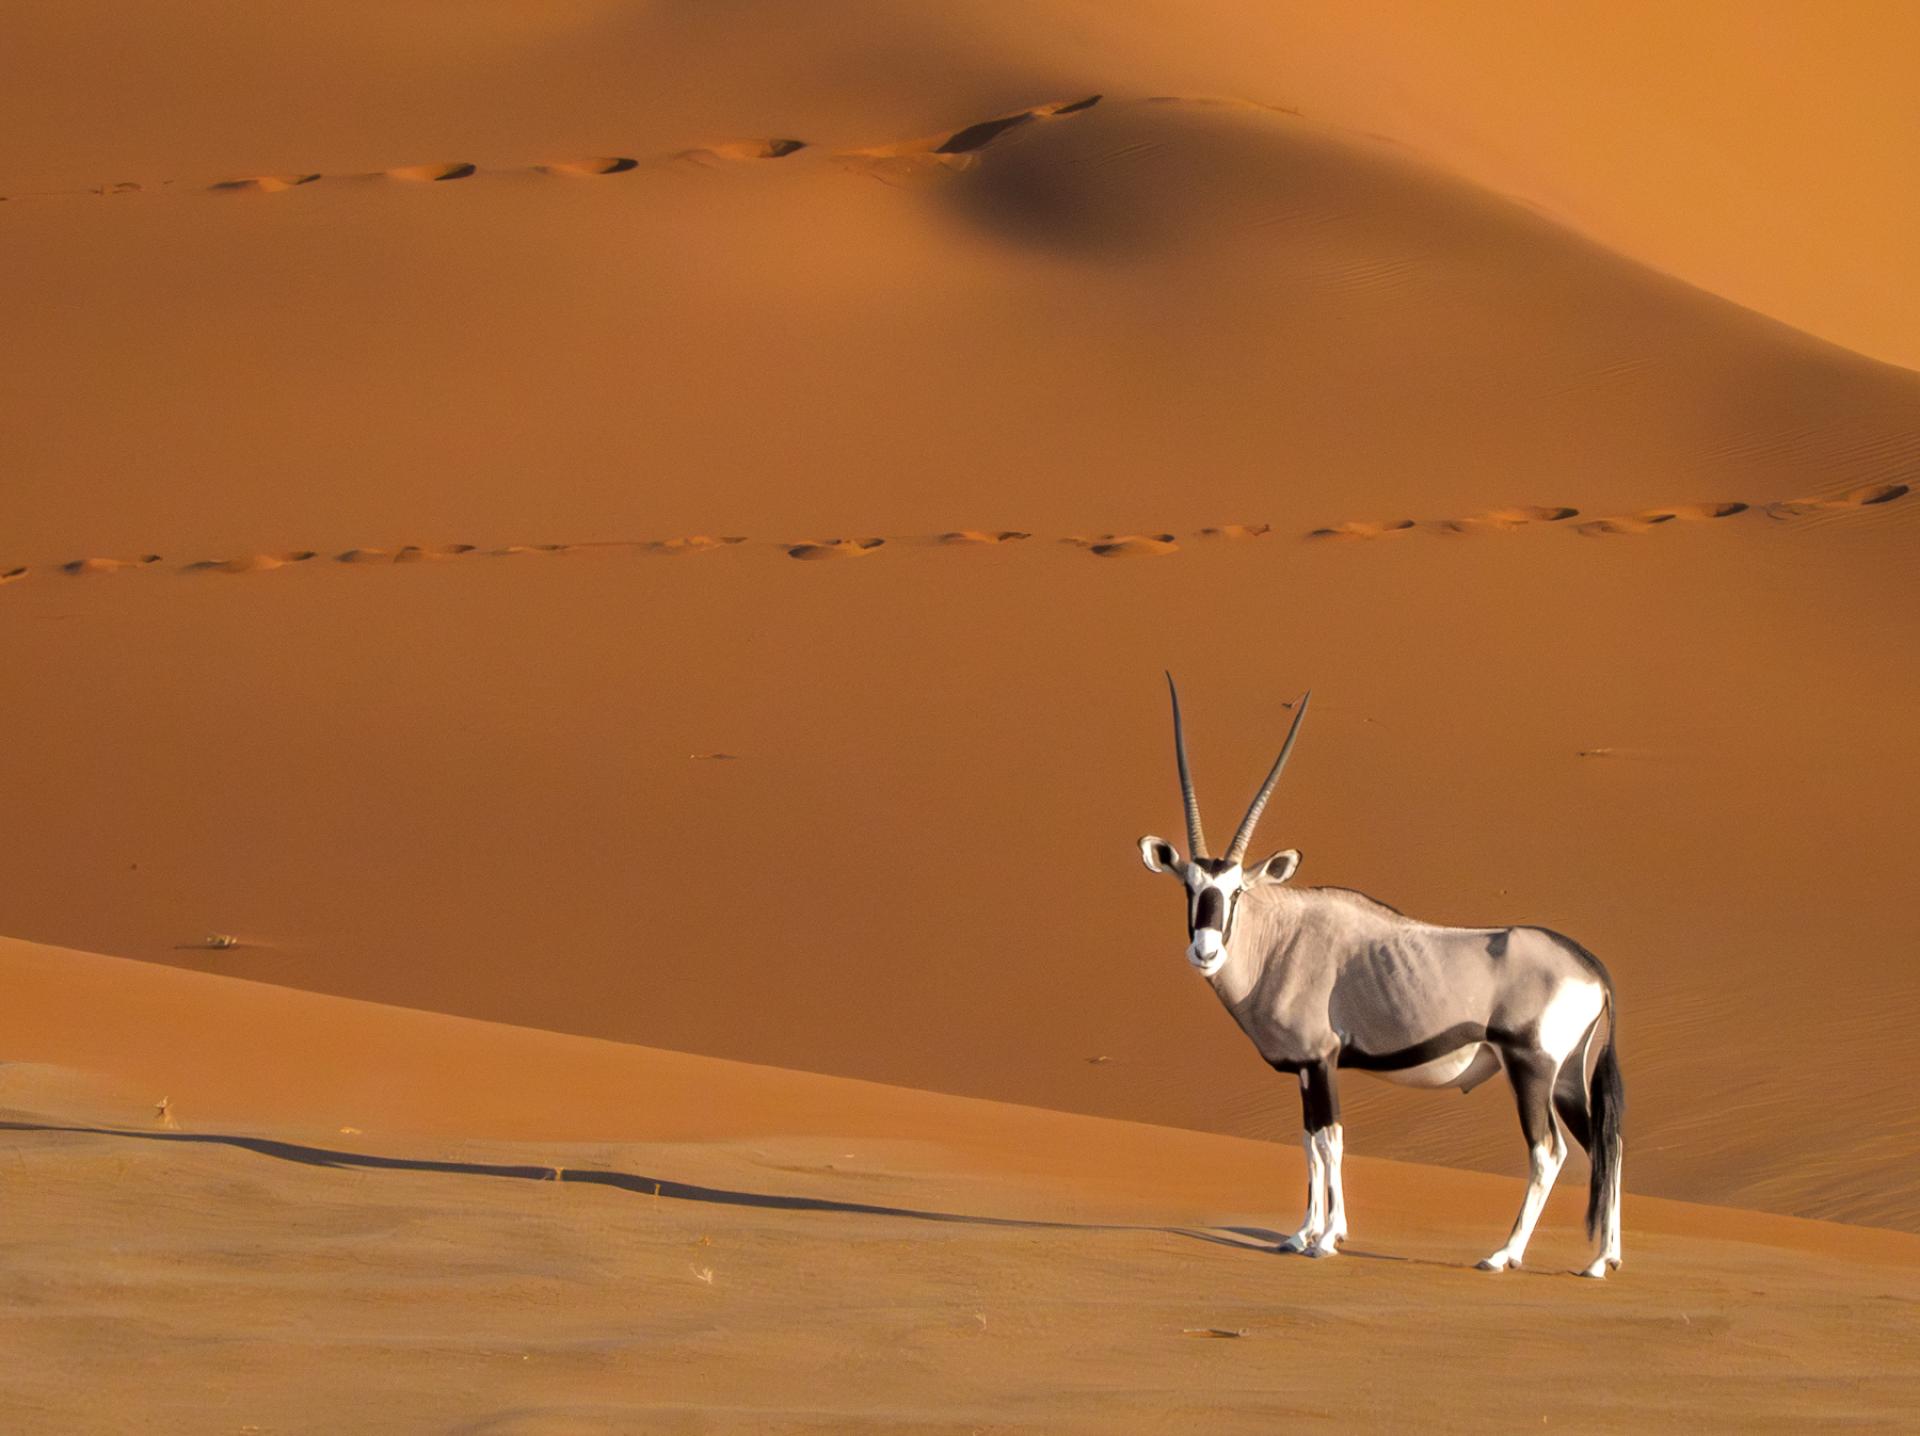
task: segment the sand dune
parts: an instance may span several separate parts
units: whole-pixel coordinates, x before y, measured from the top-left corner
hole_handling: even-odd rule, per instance
[[[11,680],[0,780],[0,1169],[2,1430],[919,1431],[1913,1429],[1920,1266],[1920,983],[1913,975],[1920,426],[1914,15],[1894,5],[1162,0],[899,3],[128,5],[68,0],[11,15],[0,55],[0,264],[17,282],[0,367],[0,671]],[[1209,827],[1232,824],[1307,688],[1314,708],[1256,844],[1304,850],[1300,882],[1351,886],[1435,922],[1549,925],[1597,952],[1614,976],[1627,1092],[1626,1268],[1587,1283],[1577,1156],[1520,1273],[1471,1271],[1507,1230],[1525,1157],[1502,1083],[1447,1097],[1341,1078],[1354,1238],[1330,1263],[1273,1253],[1298,1213],[1300,1092],[1262,1062],[1185,961],[1182,904],[1138,865],[1139,834],[1181,832],[1161,670],[1178,672]]]
[[[1303,880],[1351,884],[1435,920],[1547,922],[1599,951],[1620,980],[1637,1192],[1917,1229],[1914,920],[1899,907],[1919,791],[1907,752],[1920,377],[1829,342],[1903,352],[1904,226],[1902,125],[1866,122],[1895,47],[1775,11],[1768,25],[1833,38],[1781,84],[1832,108],[1760,106],[1738,78],[1694,64],[1702,19],[1610,7],[1602,45],[1535,47],[1575,21],[1492,7],[1444,26],[1408,8],[1381,47],[1375,8],[1113,5],[1097,24],[1052,4],[917,11],[867,2],[825,12],[662,6],[639,12],[321,8],[225,15],[219,86],[181,86],[205,49],[192,25],[76,3],[20,22],[0,90],[0,262],[25,275],[0,373],[8,478],[0,664],[24,680],[0,763],[10,808],[0,931],[416,1007],[1240,1135],[1290,1135],[1296,1107],[1179,961],[1180,915],[1132,860],[1138,833],[1178,828],[1157,673],[1172,666],[1192,695],[1204,801],[1229,812],[1269,760],[1281,701],[1312,685],[1316,713],[1262,838],[1307,851]],[[1352,1083],[1353,1151],[1514,1172],[1521,1158],[1503,1097],[1413,1098]],[[1724,175],[1702,172],[1685,97],[1751,116]],[[1824,249],[1772,175],[1836,200]],[[208,930],[250,935],[232,951],[179,946]],[[1725,227],[1767,195],[1779,224]]]
[[[8,1425],[79,1432],[122,1430],[129,1409],[160,1429],[374,1424],[415,1430],[610,1431],[669,1423],[719,1430],[956,1430],[970,1423],[1074,1431],[1161,1430],[1169,1420],[1252,1431],[1301,1414],[1465,1430],[1496,1423],[1646,1431],[1690,1418],[1786,1432],[1844,1411],[1860,1430],[1897,1430],[1920,1401],[1899,1324],[1920,1291],[1920,1242],[1910,1236],[1641,1200],[1631,1206],[1631,1286],[1547,1275],[1577,1250],[1571,1204],[1554,1209],[1538,1246],[1543,1271],[1488,1277],[1463,1266],[1516,1184],[1361,1159],[1352,1176],[1367,1254],[1323,1263],[1264,1251],[1299,1175],[1296,1150],[759,1068],[380,1007],[19,943],[0,942],[0,1043],[25,1060],[0,1069],[0,1125],[11,1156],[0,1179],[16,1280],[0,1301],[18,1357],[0,1397]],[[1380,1381],[1365,1353],[1395,1352],[1396,1379]],[[1597,1373],[1605,1379],[1537,1381],[1541,1369]]]
[[[900,532],[941,525],[942,492],[1062,533],[1124,518],[1110,501],[1120,474],[1207,471],[1215,503],[1298,529],[1366,519],[1351,504],[1363,496],[1419,516],[1457,484],[1468,514],[1539,490],[1588,512],[1632,514],[1691,489],[1766,504],[1902,481],[1916,460],[1910,378],[1850,358],[1609,256],[1526,213],[1403,158],[1266,109],[1113,102],[997,133],[941,183],[899,194],[807,156],[670,192],[685,225],[662,220],[663,176],[605,187],[525,186],[506,165],[421,195],[324,180],[265,197],[249,222],[238,205],[34,206],[12,216],[3,240],[58,307],[22,315],[43,332],[45,361],[21,376],[21,404],[93,388],[129,422],[109,430],[44,430],[21,482],[19,544],[58,533],[69,486],[114,474],[103,543],[260,545],[263,525],[314,548],[352,542],[374,516],[391,532],[454,522],[474,533],[516,529],[706,531],[715,526]],[[223,424],[203,427],[164,394],[133,392],[66,336],[97,322],[124,336],[130,364],[179,370],[166,303],[218,256],[223,323],[252,334],[247,351],[207,351],[186,373],[227,395]],[[476,224],[493,233],[574,235],[572,260],[501,287],[461,262]],[[132,432],[193,451],[223,533],[152,523],[170,492]],[[824,256],[803,302],[759,235],[810,234]],[[1012,335],[998,306],[1045,276],[1048,343]],[[839,389],[879,416],[853,464],[828,440]],[[521,335],[507,403],[477,403],[507,377],[464,337],[475,327]],[[415,383],[404,406],[387,402],[400,370],[337,367],[345,339],[377,345]],[[131,259],[159,224],[176,271],[136,285]],[[1347,374],[1398,373],[1391,424]],[[323,307],[281,283],[287,269],[338,276]],[[890,297],[938,283],[973,296],[973,311]],[[713,269],[735,277],[715,291],[683,234],[709,226]],[[617,482],[642,434],[660,481]],[[928,409],[927,427],[888,420],[940,392],[968,398]],[[694,336],[670,361],[638,337],[664,331]],[[529,495],[520,475],[551,460],[566,477]],[[791,314],[744,347],[725,339],[768,314]],[[874,327],[901,337],[901,362],[880,358]],[[751,426],[731,421],[734,395],[758,395]],[[273,484],[260,483],[248,454],[275,452]],[[583,303],[623,318],[576,328]],[[1109,356],[1095,366],[1059,362],[1079,346]],[[381,414],[380,443],[362,442],[366,414]],[[636,288],[635,265],[667,281]],[[1216,273],[1241,275],[1225,302]],[[1038,457],[1050,481],[1023,480]]]

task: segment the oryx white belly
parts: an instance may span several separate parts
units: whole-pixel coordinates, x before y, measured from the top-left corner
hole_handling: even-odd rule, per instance
[[[1491,1047],[1483,1042],[1473,1042],[1426,1063],[1402,1069],[1372,1071],[1368,1074],[1397,1084],[1421,1088],[1470,1087],[1498,1069],[1498,1058]]]

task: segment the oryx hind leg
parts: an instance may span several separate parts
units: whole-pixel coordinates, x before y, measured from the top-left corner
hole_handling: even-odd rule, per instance
[[[1555,1119],[1553,1097],[1562,1062],[1550,1054],[1534,1049],[1512,1050],[1502,1054],[1515,1094],[1522,1130],[1529,1148],[1529,1178],[1521,1208],[1505,1245],[1478,1264],[1482,1270],[1499,1271],[1522,1265],[1525,1251],[1549,1193],[1567,1154],[1566,1142]]]
[[[1584,1152],[1591,1152],[1592,1142],[1591,1119],[1585,1069],[1586,1044],[1585,1042],[1562,1066],[1553,1089],[1553,1109],[1568,1133]]]

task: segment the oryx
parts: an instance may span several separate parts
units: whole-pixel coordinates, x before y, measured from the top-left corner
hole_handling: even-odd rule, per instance
[[[1186,953],[1269,1065],[1300,1080],[1308,1185],[1306,1216],[1281,1249],[1330,1257],[1347,1234],[1341,1172],[1343,1141],[1336,1084],[1337,1068],[1356,1068],[1411,1086],[1468,1090],[1502,1069],[1513,1087],[1530,1156],[1530,1177],[1519,1214],[1505,1244],[1479,1265],[1493,1272],[1518,1265],[1567,1151],[1563,1128],[1588,1151],[1593,1166],[1586,1225],[1600,1248],[1584,1275],[1598,1278],[1621,1261],[1620,1215],[1622,1080],[1615,1052],[1614,985],[1600,961],[1570,938],[1537,926],[1449,927],[1420,922],[1351,889],[1286,887],[1301,858],[1291,848],[1244,867],[1247,846],[1293,748],[1310,694],[1300,700],[1281,751],[1222,858],[1209,856],[1189,767],[1177,690],[1168,674],[1179,772],[1191,857],[1154,835],[1140,838],[1139,853],[1148,870],[1173,874],[1186,888],[1190,941]],[[1586,1059],[1604,1017],[1607,1030],[1589,1083]]]

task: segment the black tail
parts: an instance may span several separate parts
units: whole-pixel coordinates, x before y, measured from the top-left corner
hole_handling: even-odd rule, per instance
[[[1625,1103],[1624,1088],[1616,1051],[1617,1013],[1610,991],[1608,997],[1608,1033],[1591,1078],[1588,1094],[1590,1125],[1590,1191],[1586,1222],[1589,1239],[1596,1236],[1619,1168],[1621,1152],[1621,1126]]]

